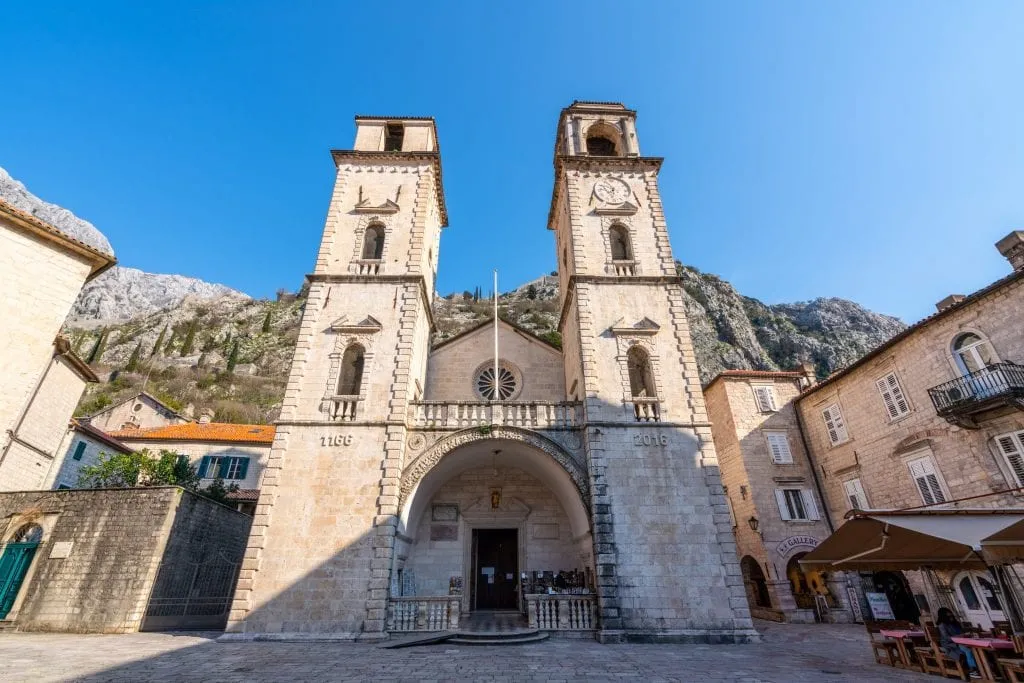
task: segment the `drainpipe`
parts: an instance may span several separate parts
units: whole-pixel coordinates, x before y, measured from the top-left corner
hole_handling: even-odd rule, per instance
[[[810,466],[815,488],[821,501],[825,520],[830,532],[834,534],[835,528],[829,511],[828,500],[824,494],[817,470],[817,466],[815,462],[806,436],[806,432],[798,401],[794,401],[794,411],[797,419],[798,429],[803,446]]]
[[[0,454],[0,467],[1,469],[11,446],[18,438],[18,434],[37,396],[51,369],[57,362],[58,355],[56,353],[51,355],[47,365],[42,373],[29,398],[24,405],[16,422],[12,428],[7,431],[7,439],[3,450]]]

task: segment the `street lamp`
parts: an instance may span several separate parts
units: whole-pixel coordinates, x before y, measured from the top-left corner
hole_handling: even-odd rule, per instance
[[[751,516],[748,520],[748,523],[752,531],[756,533],[759,527],[759,520],[755,516]]]

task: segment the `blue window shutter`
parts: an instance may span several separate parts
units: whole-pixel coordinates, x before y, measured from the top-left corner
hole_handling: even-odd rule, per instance
[[[201,478],[207,478],[207,470],[209,469],[210,461],[211,460],[210,456],[204,456],[201,460],[198,472],[198,476]]]
[[[246,477],[250,459],[247,457],[237,459],[240,461],[240,465],[237,478],[240,480],[244,480]]]
[[[73,459],[77,461],[81,459],[87,446],[86,442],[80,441],[77,445],[75,451],[73,455]]]

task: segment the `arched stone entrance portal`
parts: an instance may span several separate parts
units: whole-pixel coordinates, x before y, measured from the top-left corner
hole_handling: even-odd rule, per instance
[[[457,601],[461,614],[484,610],[534,611],[530,619],[543,618],[536,596],[551,589],[559,593],[591,595],[587,610],[593,610],[594,562],[585,470],[572,456],[553,441],[537,433],[514,427],[464,430],[443,438],[407,466],[400,485],[401,507],[391,585],[392,610],[403,601],[449,598],[449,605]],[[553,606],[550,618],[563,618]],[[587,625],[594,626],[594,620],[588,616]]]

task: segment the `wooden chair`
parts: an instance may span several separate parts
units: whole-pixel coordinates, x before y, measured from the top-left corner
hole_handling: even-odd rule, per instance
[[[880,630],[884,628],[897,628],[889,622],[885,622],[865,620],[864,623],[868,633],[874,657],[879,664],[886,664],[894,667],[900,664],[899,647],[894,639],[884,637],[880,634]]]
[[[928,639],[928,646],[914,648],[923,672],[928,673],[936,673],[942,676],[956,675],[962,680],[969,681],[969,673],[961,657],[952,658],[943,651],[940,646],[940,636],[937,627],[932,624],[925,624],[924,629]]]
[[[1018,656],[1016,658],[1006,657],[999,657],[997,661],[1004,674],[1004,677],[1011,683],[1024,683],[1024,658],[1020,658],[1024,653],[1024,635],[1018,634],[1013,634],[1011,638],[1014,645],[1015,652]]]

